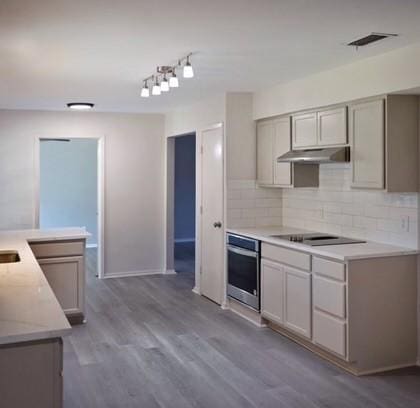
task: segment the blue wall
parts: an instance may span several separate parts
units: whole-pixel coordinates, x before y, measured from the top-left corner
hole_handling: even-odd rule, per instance
[[[71,142],[41,141],[40,160],[40,228],[51,228],[84,226],[92,235],[87,244],[97,244],[97,141],[93,139],[71,139]]]
[[[175,138],[175,241],[195,239],[195,190],[196,186],[195,175],[195,158],[196,154],[195,139],[195,134]]]

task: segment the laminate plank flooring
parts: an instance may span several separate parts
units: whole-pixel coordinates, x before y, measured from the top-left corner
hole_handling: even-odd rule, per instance
[[[346,373],[282,336],[268,329],[257,328],[229,311],[225,311],[210,301],[193,293],[189,273],[167,276],[155,276],[100,280],[95,277],[95,250],[88,249],[87,296],[87,324],[74,327],[71,336],[64,339],[64,408],[199,408],[321,408],[416,408],[420,408],[420,369],[414,368],[358,378]]]

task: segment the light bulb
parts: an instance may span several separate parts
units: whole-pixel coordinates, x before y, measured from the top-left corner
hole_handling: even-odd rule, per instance
[[[194,75],[193,69],[190,62],[189,61],[189,57],[188,57],[183,69],[183,77],[186,78],[192,78]]]
[[[161,94],[161,89],[158,82],[158,79],[156,78],[155,82],[152,89],[152,95],[155,95],[156,96]]]
[[[169,85],[171,88],[175,88],[179,87],[179,82],[177,77],[175,73],[175,71],[173,71],[172,75],[169,80]]]
[[[165,75],[160,84],[160,88],[162,92],[168,92],[169,90],[169,83],[167,79],[166,80],[166,75]]]
[[[146,81],[145,81],[141,91],[141,97],[142,97],[146,98],[150,96],[150,92],[148,87]]]

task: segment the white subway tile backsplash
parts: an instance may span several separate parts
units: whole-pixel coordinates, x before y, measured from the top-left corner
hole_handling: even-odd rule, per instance
[[[245,227],[282,225],[335,234],[416,248],[418,243],[418,193],[391,194],[380,191],[353,190],[350,186],[351,176],[351,164],[322,164],[320,168],[320,188],[293,188],[287,189],[259,188],[254,180],[228,181],[228,226],[233,227]]]

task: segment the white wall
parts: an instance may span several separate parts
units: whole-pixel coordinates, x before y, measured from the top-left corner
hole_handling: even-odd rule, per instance
[[[254,120],[300,110],[328,105],[376,95],[401,91],[420,87],[420,43],[411,46],[402,48],[383,54],[303,78],[256,92],[254,96]]]
[[[75,225],[84,226],[91,235],[88,240],[88,244],[97,245],[98,241],[97,230],[97,218],[98,202],[97,198],[98,182],[97,162],[98,144],[97,139],[86,139],[80,138],[67,141],[44,140],[40,145],[40,213],[39,222],[40,228],[46,228],[71,227]]]
[[[105,136],[105,275],[120,274],[141,271],[161,271],[164,267],[164,245],[163,230],[164,196],[163,192],[164,178],[164,120],[162,115],[116,114],[88,112],[84,113],[68,112],[24,111],[5,111],[0,111],[0,184],[2,191],[0,198],[0,229],[31,228],[34,224],[35,194],[35,154],[34,149],[36,137],[94,137]]]

